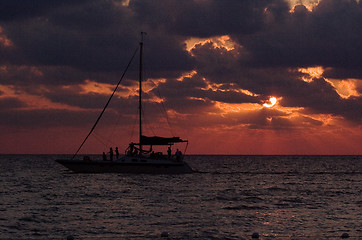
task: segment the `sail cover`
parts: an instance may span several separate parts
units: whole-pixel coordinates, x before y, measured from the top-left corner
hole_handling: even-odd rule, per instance
[[[170,145],[174,143],[183,142],[188,142],[187,140],[183,140],[178,137],[174,137],[168,138],[156,136],[150,137],[145,136],[141,136],[141,144],[144,145]]]

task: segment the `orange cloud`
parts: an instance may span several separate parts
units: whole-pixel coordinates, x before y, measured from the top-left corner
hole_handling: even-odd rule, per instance
[[[223,35],[221,36],[217,36],[210,38],[198,38],[194,37],[190,38],[185,41],[186,49],[187,51],[191,52],[192,49],[198,44],[199,44],[203,45],[208,43],[212,43],[215,48],[223,48],[227,50],[227,51],[231,51],[234,50],[237,43],[232,40],[229,35]]]
[[[358,79],[346,79],[342,80],[332,79],[328,79],[328,83],[329,82],[335,87],[336,91],[342,98],[347,99],[354,96],[357,97],[362,96],[362,94],[357,91],[357,86],[360,80]]]
[[[40,94],[41,95],[35,94],[31,94],[24,91],[12,85],[0,85],[0,90],[2,93],[2,95],[0,95],[0,99],[10,98],[14,98],[24,103],[24,107],[17,109],[20,110],[25,110],[48,109],[62,109],[78,111],[82,109],[81,108],[72,106],[66,104],[58,103],[53,102]],[[45,87],[43,87],[43,91],[47,91]]]
[[[3,31],[3,29],[0,25],[0,45],[1,45],[8,48],[13,47],[14,47],[14,43],[7,37]]]
[[[339,96],[345,99],[347,99],[351,97],[352,96],[360,97],[362,94],[357,91],[357,86],[359,82],[360,79],[339,79],[323,78],[334,87]],[[302,76],[302,80],[309,83],[313,81],[314,78],[320,78],[322,77],[325,70],[323,67],[319,66],[315,67],[303,68],[298,68],[298,71],[305,74],[306,75]]]
[[[322,75],[324,71],[323,67],[319,66],[315,67],[303,68],[298,68],[298,71],[302,73],[303,73],[307,74],[303,76],[302,79],[302,80],[306,82],[310,82],[313,81],[313,78],[318,78],[322,77]]]
[[[304,5],[310,12],[313,11],[314,7],[315,7],[319,4],[320,0],[288,0],[290,7],[291,7],[290,12],[294,12],[295,8],[295,6],[300,5]]]

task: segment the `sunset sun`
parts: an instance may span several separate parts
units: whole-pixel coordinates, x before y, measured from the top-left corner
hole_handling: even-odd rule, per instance
[[[274,107],[277,102],[277,98],[275,97],[270,97],[268,101],[269,102],[264,103],[263,106],[269,108]]]

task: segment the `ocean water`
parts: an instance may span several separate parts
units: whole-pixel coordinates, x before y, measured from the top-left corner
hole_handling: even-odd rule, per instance
[[[351,239],[362,239],[362,156],[187,156],[186,161],[199,172],[185,175],[138,175],[116,174],[74,174],[55,162],[59,155],[0,155],[0,239],[66,239],[69,235],[76,239],[167,239],[160,236],[162,232],[168,232],[168,239],[251,239],[252,233],[257,232],[261,239],[341,239],[342,233],[347,233]]]

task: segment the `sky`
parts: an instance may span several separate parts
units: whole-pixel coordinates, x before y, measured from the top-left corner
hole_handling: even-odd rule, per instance
[[[142,31],[148,34],[143,36],[144,46],[144,135],[178,136],[189,141],[187,153],[192,154],[362,154],[362,2],[355,0],[168,0],[69,0],[59,1],[37,0],[0,0],[0,153],[49,154],[74,153],[88,133],[116,85],[140,41]],[[99,153],[117,145],[123,151],[129,142],[138,140],[137,113],[138,56],[132,63],[106,112],[90,138],[81,150],[81,153]]]

